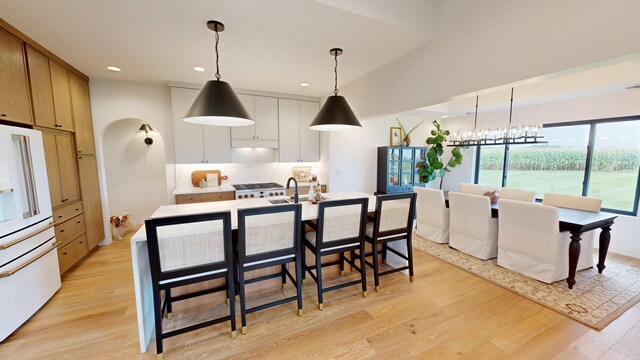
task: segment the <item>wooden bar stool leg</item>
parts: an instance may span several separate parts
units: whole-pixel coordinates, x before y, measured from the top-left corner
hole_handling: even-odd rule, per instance
[[[165,292],[166,296],[165,300],[167,303],[167,319],[172,319],[172,306],[171,295],[171,291],[170,289],[166,289]]]
[[[229,296],[228,300],[229,300],[230,317],[231,329],[231,334],[232,338],[236,338],[236,324],[235,301],[235,285],[236,287],[234,272],[228,268],[227,271],[227,276],[226,280],[227,284],[227,292]],[[234,264],[232,263],[229,265],[233,268],[235,268]]]
[[[344,271],[345,254],[346,253],[342,252],[340,254],[340,262],[339,266],[340,270],[340,275],[342,275]]]
[[[365,253],[365,247],[364,242],[360,247],[360,269],[362,285],[362,294],[365,299],[367,296],[367,289],[366,274]],[[355,256],[353,255],[356,252],[352,250],[352,261],[355,265]]]
[[[373,244],[372,249],[373,256],[372,261],[374,273],[374,289],[377,293],[379,290],[379,274],[378,253],[378,245],[374,240]]]
[[[240,293],[240,298],[241,320],[241,332],[244,336],[247,332],[246,323],[246,294],[245,289],[244,268],[240,265],[238,273],[238,277]]]
[[[412,241],[411,236],[407,236],[407,252],[408,262],[409,268],[410,282],[414,282],[414,267],[413,260]]]
[[[303,309],[302,296],[302,285],[301,281],[303,272],[301,260],[300,256],[297,256],[295,261],[296,279],[297,302],[298,310],[298,316],[302,316]],[[302,251],[306,250],[303,247]]]
[[[156,344],[157,360],[163,360],[163,347],[162,324],[162,320],[163,318],[161,301],[160,296],[160,290],[156,282],[154,285],[153,297],[154,307],[155,327],[156,337]]]
[[[316,256],[316,268],[317,284],[318,302],[318,306],[319,310],[323,311],[323,296],[322,275],[322,268],[320,250],[318,249]]]
[[[282,285],[282,289],[285,289],[286,287],[286,266],[287,265],[283,264],[281,266],[281,275]]]

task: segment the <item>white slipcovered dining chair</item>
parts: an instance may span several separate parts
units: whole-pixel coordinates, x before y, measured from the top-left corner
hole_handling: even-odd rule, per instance
[[[494,191],[498,191],[495,187],[485,185],[465,183],[461,183],[460,185],[459,183],[459,192],[469,194],[478,195],[482,195],[488,192]]]
[[[560,232],[558,226],[558,211],[556,207],[513,200],[500,199],[498,250],[497,264],[543,282],[550,283],[568,278],[568,251],[571,235],[568,231]],[[585,269],[578,264],[577,270]],[[580,258],[584,257],[582,252]]]
[[[485,260],[497,257],[498,218],[492,218],[491,204],[490,198],[486,196],[468,194],[457,192],[449,192],[450,224],[449,245],[458,250],[478,258]]]
[[[417,193],[416,206],[416,213],[417,225],[416,234],[429,240],[439,243],[449,243],[449,210],[446,206],[443,190],[431,189],[427,188],[415,187],[413,191]]]
[[[542,204],[555,207],[571,209],[592,212],[599,212],[601,208],[602,199],[600,199],[578,196],[550,193],[545,193]],[[593,245],[598,230],[592,230],[581,234],[581,250],[578,262],[577,270],[593,267]]]
[[[502,199],[522,201],[532,203],[535,199],[535,192],[526,190],[510,188],[502,188],[499,193],[499,198]]]

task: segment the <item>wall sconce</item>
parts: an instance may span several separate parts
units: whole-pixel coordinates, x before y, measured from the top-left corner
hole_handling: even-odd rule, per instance
[[[152,127],[148,124],[143,124],[139,129],[139,131],[143,131],[145,132],[145,136],[144,143],[148,146],[152,144],[153,144],[153,139],[148,136],[148,132],[151,131],[153,131]]]

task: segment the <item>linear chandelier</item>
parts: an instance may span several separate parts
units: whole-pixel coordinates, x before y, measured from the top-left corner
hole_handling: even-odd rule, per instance
[[[477,129],[478,103],[479,96],[476,96],[476,104],[474,122],[474,129],[471,131],[456,131],[451,134],[449,147],[454,147],[506,145],[535,144],[548,143],[545,141],[540,141],[545,137],[541,135],[542,124],[537,124],[512,127],[513,93],[513,88],[511,88],[511,94],[508,127],[502,129],[498,128],[493,129],[489,128],[481,129]]]

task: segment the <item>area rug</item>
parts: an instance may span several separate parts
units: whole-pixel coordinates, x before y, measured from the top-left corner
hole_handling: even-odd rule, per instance
[[[511,291],[597,330],[601,330],[621,315],[628,309],[640,301],[640,268],[608,261],[603,274],[599,274],[595,268],[579,271],[576,275],[576,283],[573,289],[568,289],[566,281],[562,280],[551,284],[546,284],[505,268],[498,266],[496,259],[484,261],[460,252],[451,248],[446,244],[439,244],[414,235],[414,248],[419,250]]]

